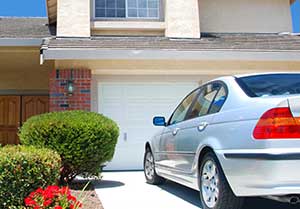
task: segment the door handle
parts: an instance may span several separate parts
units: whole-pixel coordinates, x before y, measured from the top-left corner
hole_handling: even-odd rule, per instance
[[[175,128],[172,132],[173,136],[177,135],[177,134],[180,129],[181,128]]]
[[[198,127],[198,131],[202,132],[202,131],[206,130],[205,129],[208,125],[208,123],[206,122],[201,122]]]
[[[127,132],[124,132],[123,138],[125,142],[126,140],[127,142]]]

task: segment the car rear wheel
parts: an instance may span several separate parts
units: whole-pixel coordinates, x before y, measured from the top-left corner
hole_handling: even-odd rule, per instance
[[[220,166],[216,157],[212,152],[207,152],[204,156],[201,162],[200,169],[200,180],[199,178],[200,186],[200,196],[203,208],[204,209],[241,209],[243,202],[243,198],[239,198],[235,196],[230,187]]]
[[[153,155],[150,149],[147,149],[145,153],[144,160],[144,172],[147,183],[156,185],[164,183],[165,179],[157,175],[156,171],[155,170],[155,164]]]

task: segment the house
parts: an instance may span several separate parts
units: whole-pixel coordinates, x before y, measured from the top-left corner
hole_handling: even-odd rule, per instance
[[[47,0],[48,18],[0,18],[0,142],[4,144],[19,142],[16,133],[18,128],[28,117],[45,112],[80,109],[100,112],[114,119],[120,125],[120,136],[113,161],[108,165],[107,169],[140,169],[142,164],[145,140],[149,139],[156,130],[152,125],[152,116],[163,115],[168,117],[184,95],[200,84],[218,76],[233,74],[272,71],[300,71],[300,37],[289,34],[292,30],[292,23],[290,11],[291,0],[126,0]]]

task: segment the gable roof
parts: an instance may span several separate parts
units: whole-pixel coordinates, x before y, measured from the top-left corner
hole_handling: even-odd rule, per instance
[[[52,27],[48,28],[48,20],[47,18],[25,17],[0,17],[0,38],[11,38],[26,39],[41,38],[50,37],[50,36],[55,34],[55,30],[51,30],[53,29]]]

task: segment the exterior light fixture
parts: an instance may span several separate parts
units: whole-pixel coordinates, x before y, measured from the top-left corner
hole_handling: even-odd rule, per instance
[[[70,78],[67,82],[67,87],[68,95],[71,96],[73,95],[74,89],[73,73],[73,70],[71,70],[71,74]]]

